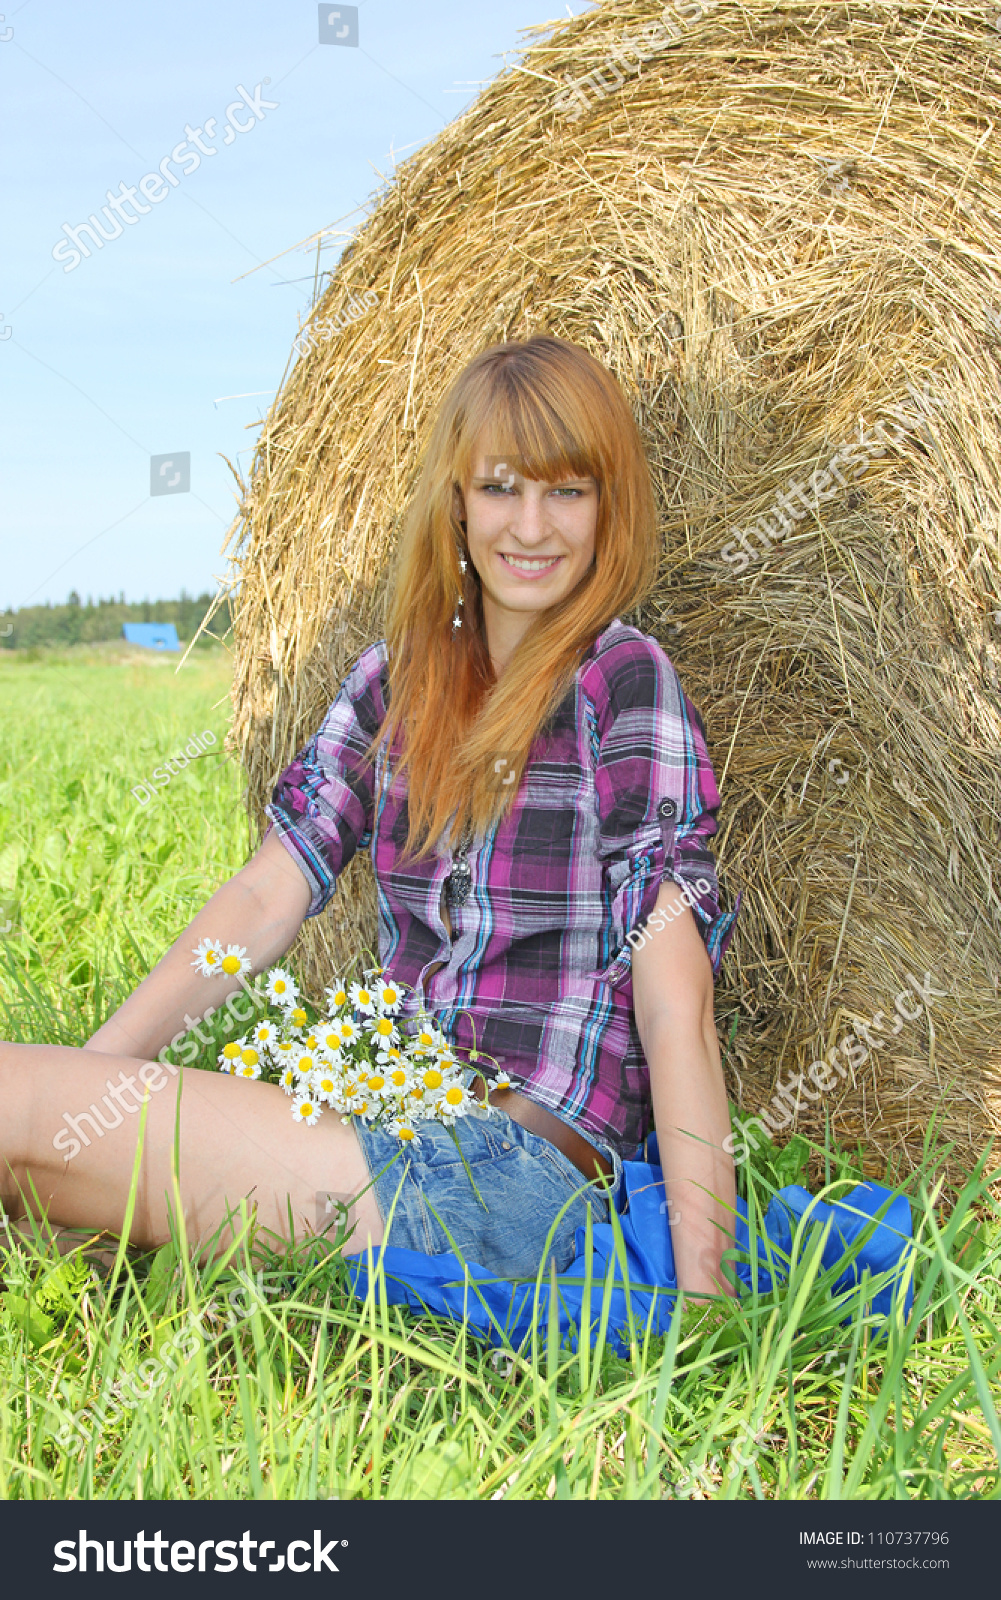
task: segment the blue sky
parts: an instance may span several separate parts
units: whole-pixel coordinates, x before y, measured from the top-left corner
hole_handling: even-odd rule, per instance
[[[235,484],[222,456],[247,469],[259,422],[282,375],[295,332],[311,296],[315,251],[289,248],[325,227],[334,227],[320,262],[330,268],[393,163],[436,134],[519,49],[519,29],[587,6],[578,0],[494,0],[482,7],[465,0],[365,0],[357,9],[358,47],[320,44],[317,0],[176,0],[169,8],[106,0],[94,8],[60,0],[13,0],[0,25],[0,167],[4,244],[0,275],[0,608],[121,592],[130,600],[202,591],[226,570],[220,544],[233,514]],[[75,227],[166,161],[165,179],[120,205],[119,235],[75,261],[62,225]],[[190,452],[190,492],[150,496],[150,456]],[[215,154],[170,153],[214,116],[218,125],[195,140]]]

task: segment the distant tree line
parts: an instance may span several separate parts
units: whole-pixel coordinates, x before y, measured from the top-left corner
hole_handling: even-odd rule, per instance
[[[45,604],[0,613],[0,645],[7,649],[90,643],[121,638],[123,622],[174,622],[180,642],[190,641],[205,616],[213,597],[209,592],[189,597],[183,588],[178,599],[126,603],[124,596],[83,600],[74,589],[64,605]],[[228,597],[209,624],[210,632],[220,638],[232,624],[232,609]],[[199,643],[210,642],[203,636]]]

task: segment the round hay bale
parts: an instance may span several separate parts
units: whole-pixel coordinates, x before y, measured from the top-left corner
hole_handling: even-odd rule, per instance
[[[1001,597],[1001,454],[997,425],[1001,326],[1001,175],[993,117],[1001,100],[1001,38],[983,9],[913,5],[720,4],[711,7],[611,4],[544,28],[469,109],[395,173],[310,316],[317,342],[291,366],[263,429],[232,537],[238,580],[233,731],[258,823],[275,777],[316,728],[350,662],[381,633],[387,573],[430,419],[452,377],[483,345],[545,331],[582,344],[613,369],[633,402],[653,464],[663,533],[663,572],[637,623],[660,639],[705,718],[723,798],[717,854],[725,894],[746,899],[716,997],[721,1034],[740,1020],[726,1060],[731,1094],[750,1112],[863,1022],[875,1048],[835,1089],[790,1095],[793,1126],[823,1140],[826,1114],[838,1141],[863,1140],[869,1172],[917,1160],[934,1110],[961,1172],[997,1126],[1001,1110],[998,856]],[[376,936],[368,858],[352,863],[326,913],[306,926],[296,955],[313,990]]]

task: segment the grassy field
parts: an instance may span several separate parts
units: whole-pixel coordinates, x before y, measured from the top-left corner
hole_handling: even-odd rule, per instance
[[[209,1268],[192,1261],[181,1238],[155,1255],[86,1245],[64,1257],[44,1237],[8,1243],[0,1308],[0,1498],[302,1498],[978,1498],[998,1494],[1001,1222],[981,1172],[945,1204],[932,1155],[906,1185],[915,1214],[915,1312],[880,1336],[868,1308],[876,1282],[835,1303],[811,1261],[815,1238],[781,1290],[717,1310],[684,1309],[665,1340],[637,1328],[625,1359],[602,1337],[574,1352],[543,1329],[522,1351],[490,1351],[464,1328],[388,1306],[377,1283],[364,1303],[351,1297],[338,1255],[318,1259],[307,1241],[279,1256],[242,1249]],[[245,859],[248,843],[239,772],[220,750],[228,706],[226,656],[208,653],[176,677],[169,662],[107,647],[0,657],[5,733],[0,780],[0,1032],[5,1038],[80,1044],[157,958],[210,892]],[[752,1206],[763,1209],[776,1185],[797,1177],[799,1152],[764,1149],[742,1173]],[[218,740],[143,807],[132,792],[161,762],[207,728]],[[852,1171],[847,1155],[827,1152],[831,1181]],[[596,1322],[603,1302],[600,1282],[593,1289]],[[136,1401],[120,1404],[125,1381]]]

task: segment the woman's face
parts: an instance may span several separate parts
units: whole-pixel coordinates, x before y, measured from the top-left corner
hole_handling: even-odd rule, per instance
[[[489,453],[489,439],[481,439],[473,456],[478,472],[458,497],[472,563],[481,580],[485,621],[489,635],[496,630],[508,635],[513,627],[523,632],[533,614],[557,604],[573,591],[594,561],[599,487],[592,476],[548,483],[525,478],[503,459]]]

